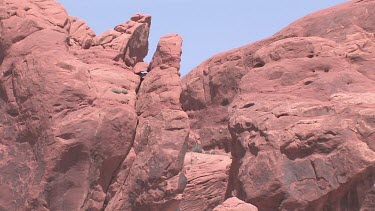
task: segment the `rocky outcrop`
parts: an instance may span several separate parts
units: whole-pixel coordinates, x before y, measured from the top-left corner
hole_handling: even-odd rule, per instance
[[[186,172],[187,184],[183,194],[183,200],[180,205],[180,211],[190,211],[211,210],[221,203],[225,201],[225,189],[227,188],[229,176],[229,169],[232,159],[227,155],[218,155],[213,151],[205,153],[200,153],[190,152],[185,155],[184,170]]]
[[[187,182],[186,176],[181,172],[187,147],[187,140],[189,132],[189,127],[188,116],[182,110],[179,100],[181,89],[179,74],[179,67],[182,41],[181,37],[175,34],[171,34],[161,38],[149,68],[150,72],[145,77],[138,92],[137,109],[139,120],[134,145],[134,150],[137,155],[133,163],[128,176],[121,190],[108,205],[106,210],[131,210],[132,208],[138,210],[176,210],[179,206],[182,194]]]
[[[218,206],[213,209],[213,211],[258,211],[258,209],[254,206],[250,204],[244,202],[235,197],[234,197],[227,199],[225,202]]]
[[[34,1],[6,1],[1,1],[0,18],[0,59],[1,65],[0,92],[0,210],[101,210],[114,198],[128,176],[133,162],[138,160],[139,149],[133,149],[138,121],[136,106],[137,94],[142,78],[133,72],[132,66],[142,61],[148,50],[148,38],[150,23],[150,15],[134,15],[130,21],[115,28],[117,37],[107,42],[105,34],[97,36],[83,21],[69,16],[61,5],[52,0]],[[171,113],[165,112],[163,118],[175,118]],[[168,166],[178,174],[179,165]],[[165,150],[172,154],[170,147],[166,145]],[[183,161],[184,151],[180,153]],[[172,73],[178,76],[177,70]],[[180,148],[184,146],[182,141]]]
[[[215,56],[198,66],[182,79],[183,91],[181,97],[181,102],[185,111],[188,113],[192,132],[195,136],[190,137],[190,146],[199,143],[205,150],[216,149],[220,149],[229,153],[231,147],[230,143],[231,137],[227,127],[228,118],[227,107],[237,93],[239,81],[248,69],[244,63],[244,53],[240,50],[234,50],[232,51],[223,53]]]
[[[203,210],[258,210],[277,210],[374,210],[375,158],[375,88],[375,77],[373,69],[375,62],[375,0],[352,1],[302,18],[270,38],[236,49],[216,55],[199,66],[180,81],[180,67],[182,38],[174,33],[161,38],[150,65],[143,61],[148,51],[148,38],[151,22],[150,15],[135,14],[131,20],[97,36],[83,20],[69,16],[61,5],[52,0],[0,0],[0,210]]]
[[[375,30],[372,15],[375,11],[375,1],[352,1],[342,5],[315,13],[297,21],[270,38],[215,56],[199,66],[183,79],[182,103],[190,118],[193,133],[192,140],[199,139],[204,148],[220,147],[228,139],[227,135],[207,134],[207,128],[224,128],[228,122],[233,142],[230,148],[233,158],[230,183],[227,190],[227,197],[235,196],[244,201],[254,204],[261,210],[358,210],[367,204],[371,194],[366,195],[374,183],[375,152],[373,134],[375,130],[372,124],[374,105],[374,80],[372,68],[374,64]],[[216,118],[227,106],[229,113],[220,115],[222,119],[230,119],[217,124]],[[216,146],[211,144],[213,140],[222,140]]]
[[[78,51],[86,56],[89,53],[96,54],[100,52],[101,54],[105,53],[111,59],[117,61],[124,61],[127,67],[134,67],[137,63],[141,63],[148,52],[148,38],[151,25],[151,16],[149,15],[137,14],[130,18],[131,20],[117,26],[112,30],[108,30],[97,36],[92,31],[89,26],[81,20],[71,17],[70,40],[72,47],[78,46],[78,49],[82,48],[85,49],[92,49],[89,51]],[[108,49],[112,53],[108,54]]]
[[[70,27],[69,33],[70,37],[70,45],[73,46],[75,45],[81,47],[85,48],[89,48],[92,42],[92,40],[96,35],[94,31],[89,27],[85,21],[76,17],[70,16],[69,18],[71,26]]]

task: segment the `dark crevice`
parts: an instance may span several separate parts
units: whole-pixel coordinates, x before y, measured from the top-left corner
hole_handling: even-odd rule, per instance
[[[309,85],[314,82],[312,81],[307,81],[303,84],[305,85]]]
[[[245,104],[242,108],[249,108],[254,106],[256,104],[252,103],[247,103],[249,104]]]
[[[265,66],[265,62],[260,59],[255,59],[254,61],[253,68],[259,68]]]
[[[230,104],[230,101],[226,98],[224,99],[223,99],[221,104],[222,106],[226,106]]]
[[[75,138],[75,134],[73,133],[66,133],[56,136],[57,137],[65,140],[69,140]]]
[[[233,197],[233,191],[236,191],[237,194],[234,196],[242,200],[244,200],[245,195],[246,195],[242,188],[243,186],[239,180],[238,179],[239,170],[241,165],[241,159],[245,156],[246,152],[246,150],[237,139],[234,133],[232,133],[228,125],[228,129],[231,133],[232,139],[232,147],[231,145],[232,150],[231,152],[232,158],[232,162],[229,169],[229,175],[227,187],[226,186],[225,199],[227,199]]]
[[[290,116],[290,114],[286,113],[283,113],[279,114],[274,114],[276,118],[287,117],[285,116]]]

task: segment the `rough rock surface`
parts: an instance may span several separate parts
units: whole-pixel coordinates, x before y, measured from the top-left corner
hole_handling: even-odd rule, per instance
[[[148,51],[148,38],[150,23],[150,16],[137,14],[129,21],[116,27],[111,31],[98,36],[81,20],[68,16],[64,8],[53,0],[0,0],[0,66],[0,210],[103,210],[116,196],[131,173],[133,163],[138,164],[143,162],[146,157],[138,158],[146,146],[141,146],[141,129],[136,133],[139,119],[136,108],[137,95],[142,78],[135,74],[132,67],[143,61]],[[162,174],[161,182],[167,179],[172,182],[171,177],[179,174],[182,167],[185,146],[184,141],[188,131],[187,116],[183,111],[177,111],[180,90],[173,90],[175,107],[173,111],[165,111],[155,116],[155,120],[147,120],[151,125],[176,120],[182,128],[180,141],[163,145],[154,145],[152,153],[158,152],[159,158],[168,160],[149,159],[149,163],[142,163],[153,168],[151,174]],[[177,139],[179,131],[174,123],[170,128],[163,124],[164,132],[156,134],[161,141],[166,135]],[[179,84],[178,69],[173,68],[164,74],[175,81],[165,80],[163,88],[168,87],[168,82],[174,88]],[[160,95],[169,102],[169,94],[161,91]],[[141,87],[141,92],[145,94],[150,88]],[[176,197],[174,192],[170,192],[170,198]],[[152,165],[156,161],[160,166]],[[146,117],[139,122],[146,122]],[[171,160],[176,163],[169,165]]]
[[[224,202],[220,205],[214,208],[213,211],[258,211],[258,210],[254,205],[246,203],[242,201],[235,197],[231,197],[233,198],[229,198]]]
[[[150,71],[145,77],[138,92],[137,111],[139,117],[137,130],[134,143],[134,150],[137,155],[133,163],[126,181],[120,191],[108,205],[106,210],[129,210],[132,208],[138,210],[176,210],[179,206],[182,194],[187,182],[185,175],[181,172],[187,147],[187,143],[189,131],[189,123],[187,114],[182,109],[179,99],[182,89],[180,84],[179,71],[179,65],[181,57],[181,52],[182,38],[174,33],[161,38],[151,63],[150,67]]]
[[[217,146],[226,145],[227,133],[217,134],[205,131],[224,127],[229,123],[229,131],[232,137],[231,151],[233,158],[231,169],[230,183],[227,190],[227,197],[235,196],[244,201],[255,205],[261,210],[358,210],[362,207],[371,206],[372,195],[370,190],[375,182],[375,141],[374,112],[375,100],[374,77],[375,47],[374,28],[375,1],[353,1],[309,15],[297,21],[270,38],[227,52],[216,55],[199,66],[183,79],[182,103],[190,118],[192,132],[191,141],[199,140],[205,148],[212,148],[212,140],[218,142]],[[229,107],[228,114],[221,112]],[[218,118],[229,121],[217,121]]]
[[[148,37],[151,25],[150,15],[136,14],[128,21],[97,36],[83,20],[69,16],[61,5],[52,0],[0,0],[0,210],[36,210],[40,211],[59,210],[210,210],[222,203],[216,210],[256,209],[250,203],[262,210],[374,210],[375,202],[375,71],[375,0],[357,0],[311,14],[295,22],[270,38],[236,49],[216,55],[199,66],[180,81],[180,67],[182,38],[174,33],[162,37],[150,65],[143,61],[148,52]],[[214,149],[215,154],[185,153],[189,148],[200,147],[207,152]],[[231,158],[221,151],[231,152]]]
[[[227,188],[229,176],[229,169],[232,159],[227,155],[220,155],[189,152],[185,155],[184,170],[186,173],[187,181],[187,185],[183,195],[183,200],[180,205],[180,211],[192,211],[211,210],[221,203],[225,201],[225,189]]]
[[[71,24],[69,32],[70,36],[70,45],[76,45],[81,46],[85,48],[88,48],[91,41],[96,35],[95,33],[83,20],[76,17],[70,16],[69,19],[71,23],[69,24]]]

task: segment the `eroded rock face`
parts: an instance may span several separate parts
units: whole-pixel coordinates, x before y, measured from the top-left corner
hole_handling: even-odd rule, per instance
[[[76,45],[85,48],[91,47],[89,46],[92,42],[92,40],[96,35],[95,33],[83,20],[76,17],[70,16],[69,18],[71,26],[69,31],[70,37],[70,45]]]
[[[1,1],[0,18],[1,22],[0,29],[1,62],[0,99],[0,210],[99,210],[103,208],[107,193],[111,195],[115,178],[122,178],[117,172],[128,167],[132,154],[128,155],[133,145],[138,119],[135,107],[137,95],[136,91],[140,84],[140,77],[121,60],[114,59],[119,53],[118,48],[108,48],[104,49],[87,46],[85,41],[96,38],[93,32],[83,21],[69,17],[62,6],[52,0],[34,1],[6,1]],[[134,62],[142,61],[146,44],[128,44],[128,52],[136,52],[142,47]],[[134,31],[127,33],[132,37],[141,36]],[[149,35],[146,31],[140,41]]]
[[[110,51],[114,51],[110,58],[117,61],[120,60],[124,61],[128,67],[133,67],[138,63],[143,62],[144,57],[146,57],[148,50],[148,38],[151,25],[151,15],[137,14],[130,18],[131,20],[116,26],[113,30],[108,30],[97,36],[95,34],[85,22],[74,17],[71,17],[70,40],[71,45],[86,49],[94,49],[94,51],[98,51],[98,49],[109,49]]]
[[[352,1],[341,5],[315,13],[295,22],[285,29],[271,37],[247,46],[217,55],[200,65],[183,79],[182,103],[190,118],[192,130],[191,142],[199,141],[207,149],[226,145],[227,133],[223,133],[221,137],[211,131],[224,126],[229,122],[229,130],[233,141],[231,147],[233,162],[231,168],[231,177],[227,192],[227,197],[235,196],[244,201],[254,204],[261,210],[358,210],[371,204],[371,189],[374,183],[375,150],[373,133],[374,101],[374,83],[373,70],[375,54],[374,23],[375,1]],[[229,107],[229,114],[219,112]],[[228,76],[234,79],[222,82]]]
[[[183,200],[180,205],[180,211],[190,211],[211,210],[221,203],[225,201],[225,191],[228,185],[229,173],[229,168],[232,161],[229,155],[218,155],[213,152],[200,153],[190,152],[186,154],[184,165],[184,170],[186,173],[187,181],[187,185],[183,195]]]
[[[179,74],[179,65],[181,57],[181,52],[182,38],[174,33],[161,38],[150,66],[150,72],[145,76],[138,93],[137,108],[139,119],[134,145],[134,150],[137,155],[132,165],[128,177],[121,190],[108,205],[106,210],[131,210],[132,208],[136,210],[176,210],[179,206],[182,194],[187,182],[186,176],[181,172],[187,147],[187,142],[189,131],[189,123],[187,114],[182,110],[179,98],[181,92],[181,88]]]
[[[191,138],[189,145],[200,144],[206,150],[218,148],[229,153],[231,147],[230,143],[231,137],[227,127],[228,118],[227,107],[237,93],[238,87],[238,83],[247,70],[247,67],[244,66],[243,53],[241,50],[233,50],[215,56],[200,65],[183,78],[182,82],[183,90],[181,97],[181,102],[185,111],[188,113],[192,132],[197,135]]]
[[[261,210],[374,210],[375,156],[375,92],[374,88],[375,42],[375,1],[352,1],[336,7],[315,13],[297,21],[270,38],[214,56],[195,69],[181,81],[179,77],[182,38],[174,33],[162,37],[150,65],[143,61],[148,51],[148,38],[151,22],[150,15],[135,14],[131,20],[97,36],[83,20],[69,16],[61,5],[52,0],[0,0],[0,210],[217,210],[256,210],[252,203]],[[191,146],[202,146],[205,153],[214,149],[215,154],[189,153],[185,159],[189,138]],[[230,158],[223,150],[232,154]]]

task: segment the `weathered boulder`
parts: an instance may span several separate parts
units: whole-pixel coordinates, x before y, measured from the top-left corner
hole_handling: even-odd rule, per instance
[[[235,197],[231,197],[233,198],[228,198],[225,202],[218,206],[213,209],[213,211],[258,211],[258,210],[254,205],[246,203],[242,201]]]
[[[92,39],[96,36],[94,31],[89,27],[85,21],[76,17],[70,16],[69,19],[71,23],[69,24],[71,24],[69,32],[70,36],[70,45],[75,45],[79,46],[83,48],[87,48],[91,45]]]
[[[135,74],[141,74],[142,72],[146,72],[148,69],[149,65],[145,62],[139,62],[134,66],[133,70]]]
[[[201,153],[190,152],[185,155],[184,169],[187,179],[187,185],[183,195],[183,200],[180,205],[180,211],[190,211],[211,210],[221,203],[225,201],[225,191],[228,184],[229,174],[229,169],[232,159],[227,155],[218,155],[213,152]]]
[[[116,26],[113,30],[109,30],[104,32],[96,37],[92,39],[86,48],[94,47],[98,48],[111,49],[116,51],[117,53],[113,59],[117,60],[120,59],[124,61],[126,65],[130,67],[134,67],[138,62],[143,62],[144,57],[146,57],[148,50],[148,38],[151,25],[151,16],[142,14],[137,14],[130,18],[132,19],[124,23]]]

